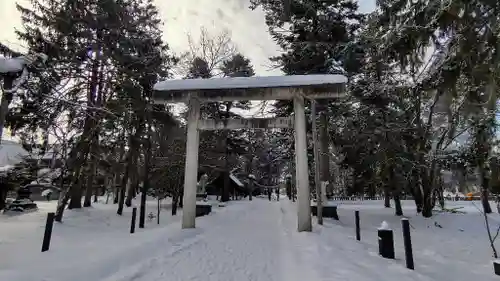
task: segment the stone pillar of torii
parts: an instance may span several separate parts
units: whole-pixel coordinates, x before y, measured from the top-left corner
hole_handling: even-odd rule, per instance
[[[312,231],[310,194],[308,174],[307,147],[305,105],[305,99],[333,99],[343,97],[347,78],[342,75],[294,75],[290,76],[250,77],[199,79],[168,80],[157,83],[154,88],[153,103],[183,103],[188,104],[186,154],[182,228],[195,228],[195,220],[198,164],[199,140],[199,130],[212,130],[248,128],[252,129],[295,128],[295,169],[298,207],[297,222],[298,231]],[[293,117],[216,120],[200,120],[200,111],[201,103],[206,102],[233,101],[237,100],[293,100],[294,110]]]

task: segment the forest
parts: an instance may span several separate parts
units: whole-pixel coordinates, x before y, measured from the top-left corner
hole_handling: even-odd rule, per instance
[[[282,50],[281,55],[269,59],[284,75],[343,74],[349,78],[345,99],[318,102],[318,114],[309,119],[309,130],[313,121],[318,123],[318,132],[308,132],[310,181],[314,187],[313,133],[317,133],[320,181],[329,181],[328,195],[384,195],[386,207],[394,207],[395,215],[403,215],[401,200],[410,197],[423,217],[432,217],[434,205],[445,207],[443,192],[478,193],[485,213],[492,212],[489,201],[500,191],[500,163],[497,133],[497,103],[500,90],[500,2],[480,0],[378,0],[376,10],[367,14],[361,13],[355,0],[252,0],[249,9],[263,9],[270,35]],[[0,42],[0,51],[4,59],[17,59],[26,65],[17,72],[0,71],[3,92],[0,109],[0,127],[10,129],[28,151],[57,151],[62,160],[59,164],[60,176],[53,183],[62,189],[56,216],[56,221],[62,221],[65,208],[74,209],[92,206],[96,193],[109,193],[120,215],[138,194],[174,199],[173,211],[182,206],[185,148],[185,111],[182,105],[160,105],[152,103],[154,83],[166,79],[208,79],[216,77],[247,77],[256,75],[250,59],[238,49],[227,32],[215,34],[203,29],[200,38],[191,38],[188,49],[179,54],[169,48],[167,35],[163,34],[159,11],[152,0],[32,0],[29,7],[19,5],[23,27],[15,32],[27,49],[24,53],[16,52]],[[200,133],[200,171],[213,178],[220,173],[235,173],[246,180],[253,175],[261,185],[277,184],[294,174],[293,133],[288,130],[257,131],[244,129],[232,131],[205,131]],[[202,117],[218,119],[242,118],[250,109],[254,115],[289,116],[294,111],[290,101],[260,102],[239,101],[202,104]],[[22,183],[17,169],[2,175],[0,187],[0,209],[4,206],[7,192]],[[223,188],[220,201],[230,201],[229,189]],[[310,118],[311,109],[308,104],[306,111]]]

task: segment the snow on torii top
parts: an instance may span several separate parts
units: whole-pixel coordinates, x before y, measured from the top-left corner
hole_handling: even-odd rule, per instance
[[[347,78],[342,75],[331,75],[304,75],[245,77],[223,78],[197,79],[189,79],[169,80],[158,82],[154,87],[155,92],[153,98],[154,102],[158,103],[179,102],[187,102],[191,93],[195,93],[200,100],[205,101],[259,100],[285,100],[294,98],[291,89],[300,89],[306,98],[335,98],[343,95]]]

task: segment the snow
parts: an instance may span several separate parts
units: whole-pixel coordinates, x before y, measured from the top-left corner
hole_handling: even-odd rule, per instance
[[[378,229],[381,230],[390,230],[389,224],[385,221],[383,221]]]
[[[55,225],[50,250],[42,254],[40,250],[46,211],[55,209],[55,203],[38,202],[40,212],[12,217],[0,216],[0,252],[7,254],[0,255],[0,280],[29,281],[33,280],[56,281],[124,281],[195,280],[218,281],[235,280],[284,281],[309,280],[313,281],[330,280],[363,281],[381,280],[394,281],[442,281],[498,280],[493,273],[492,259],[480,213],[471,202],[452,202],[453,206],[464,207],[466,214],[438,214],[430,220],[414,215],[412,205],[405,201],[403,205],[405,214],[410,220],[416,267],[414,271],[405,269],[402,238],[399,226],[401,218],[393,215],[393,209],[383,208],[383,201],[349,202],[352,204],[338,204],[340,221],[324,218],[324,226],[314,225],[311,233],[297,231],[297,206],[288,200],[270,201],[254,197],[253,201],[231,201],[222,209],[213,201],[213,213],[197,219],[197,229],[181,230],[180,215],[173,217],[166,211],[162,211],[160,225],[147,221],[145,229],[139,229],[132,235],[128,233],[131,209],[126,207],[124,216],[115,215],[116,205],[100,203],[81,210],[67,210],[64,223]],[[383,220],[394,228],[396,260],[389,260],[378,257],[377,228]],[[354,239],[354,210],[360,210],[362,242]],[[156,203],[148,201],[147,212],[156,213]],[[493,224],[500,222],[498,214],[491,214]],[[439,221],[443,228],[434,227],[434,221]]]
[[[244,185],[237,177],[232,174],[230,174],[230,179],[234,181],[239,187],[244,187]]]
[[[24,157],[28,156],[29,154],[21,145],[17,143],[12,141],[2,140],[1,144],[0,145],[0,167],[18,164],[18,163],[22,162]]]
[[[167,80],[159,82],[154,85],[154,90],[159,91],[171,91],[194,90],[234,89],[268,88],[289,87],[312,86],[321,85],[340,84],[347,83],[347,78],[342,75],[332,75],[304,75],[282,76],[239,77],[229,78],[192,79]]]
[[[13,73],[20,72],[24,69],[25,59],[22,57],[10,58],[0,57],[0,73]]]
[[[37,177],[41,177],[51,172],[51,169],[49,168],[43,168],[37,171]]]
[[[11,170],[15,168],[15,166],[11,165],[5,165],[7,166],[2,166],[0,167],[0,171],[1,173],[10,171]]]
[[[53,190],[51,189],[47,189],[43,191],[42,190],[41,196],[47,196],[53,193]]]

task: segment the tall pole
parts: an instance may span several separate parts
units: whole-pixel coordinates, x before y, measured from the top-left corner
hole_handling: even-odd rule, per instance
[[[295,142],[296,182],[298,205],[298,232],[306,231],[308,232],[312,231],[310,200],[310,195],[308,175],[307,146],[306,129],[306,121],[305,112],[304,97],[298,93],[294,98],[295,135]]]
[[[187,129],[186,154],[184,186],[183,206],[182,227],[183,229],[190,228],[195,228],[196,202],[197,179],[198,167],[199,134],[198,125],[200,114],[200,103],[197,97],[191,97],[188,105],[189,107]]]
[[[141,195],[140,209],[139,224],[139,228],[145,228],[146,207],[147,191],[149,188],[149,177],[151,157],[151,117],[150,112],[152,109],[148,107],[149,105],[148,103],[146,106],[146,131],[147,137],[145,149],[145,159],[144,168],[143,183]]]
[[[319,225],[323,225],[322,209],[323,205],[322,198],[322,189],[320,181],[320,169],[319,148],[317,134],[316,110],[316,102],[313,98],[311,101],[311,120],[312,124],[313,146],[314,153],[315,173],[314,177],[315,179],[316,196],[317,202],[317,220]]]

